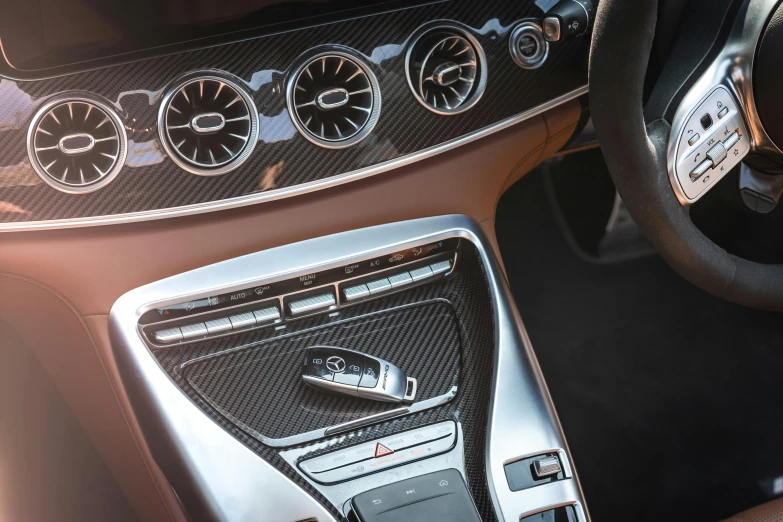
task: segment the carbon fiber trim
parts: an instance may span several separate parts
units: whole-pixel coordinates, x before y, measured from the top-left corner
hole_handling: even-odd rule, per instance
[[[339,519],[344,520],[341,514],[279,455],[277,450],[261,443],[226,417],[189,384],[186,372],[180,371],[186,362],[237,349],[247,357],[267,347],[284,351],[280,346],[293,342],[306,346],[305,339],[333,338],[350,325],[359,325],[359,336],[351,347],[398,362],[402,368],[434,367],[433,353],[439,353],[445,368],[431,376],[415,375],[430,394],[451,383],[458,365],[460,369],[459,390],[454,400],[437,408],[369,426],[352,432],[346,437],[330,438],[330,450],[382,437],[426,424],[452,419],[461,422],[464,436],[465,464],[469,487],[484,521],[496,520],[487,484],[485,465],[486,429],[490,399],[494,353],[494,315],[485,273],[476,248],[468,243],[463,249],[462,259],[452,277],[373,301],[345,309],[340,319],[347,319],[340,325],[331,325],[336,320],[328,315],[316,316],[294,323],[295,333],[290,335],[271,328],[220,339],[210,343],[196,343],[154,353],[158,361],[182,390],[213,419],[258,454],[315,497]],[[277,397],[265,389],[241,400],[246,404],[264,401],[263,410],[273,410],[259,415],[261,407],[244,408],[254,412],[256,423],[263,415],[284,425],[280,429],[293,434],[314,422],[308,418],[311,414],[356,415],[358,403],[350,398],[325,396],[309,397],[280,385]],[[361,334],[373,331],[372,324],[381,324],[396,332],[387,339]],[[426,319],[427,326],[412,331],[410,319],[418,315]],[[452,348],[433,352],[432,347],[444,338]],[[287,394],[310,401],[308,410],[292,401]],[[453,356],[460,340],[462,349],[460,362]],[[238,398],[236,387],[233,392],[222,393]],[[311,458],[326,451],[308,453]],[[387,330],[375,329],[376,334]],[[289,375],[284,380],[296,379]]]
[[[122,215],[194,206],[235,199],[245,204],[248,196],[290,195],[293,188],[373,167],[472,134],[586,85],[589,40],[583,37],[551,46],[548,62],[535,71],[526,71],[515,65],[508,52],[508,36],[518,20],[541,17],[542,11],[530,0],[519,2],[455,0],[193,51],[32,82],[4,80],[0,83],[0,193],[0,226],[36,222],[40,228],[48,221]],[[180,168],[164,153],[157,131],[156,117],[163,94],[173,80],[193,70],[221,69],[242,79],[256,104],[260,119],[259,143],[247,162],[229,174],[207,178],[191,175]],[[129,149],[125,167],[111,184],[93,194],[62,194],[41,182],[30,166],[25,147],[25,134],[33,112],[50,97],[67,91],[89,91],[113,101],[127,129]],[[378,124],[367,138],[355,146],[341,150],[326,150],[311,143],[296,131],[285,105],[285,81],[296,58],[308,49],[326,43],[343,45],[358,51],[378,78],[384,102]],[[423,24],[438,19],[451,19],[463,24],[486,52],[489,75],[486,91],[476,106],[462,115],[444,116],[430,113],[415,100],[406,83],[404,58],[410,35]]]

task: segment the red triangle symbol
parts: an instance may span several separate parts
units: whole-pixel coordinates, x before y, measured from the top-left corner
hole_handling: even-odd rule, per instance
[[[391,454],[395,452],[392,450],[380,443],[377,443],[375,454],[375,458],[376,458],[390,454]]]

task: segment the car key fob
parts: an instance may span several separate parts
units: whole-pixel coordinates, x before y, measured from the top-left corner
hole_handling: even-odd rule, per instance
[[[417,384],[416,379],[406,376],[405,372],[390,362],[355,351],[337,347],[323,346],[314,346],[305,350],[302,378],[308,385],[332,392],[383,402],[411,402],[415,399]]]

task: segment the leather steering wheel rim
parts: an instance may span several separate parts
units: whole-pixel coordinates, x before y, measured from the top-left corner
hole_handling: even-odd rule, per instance
[[[643,110],[643,91],[645,76],[654,38],[658,9],[658,0],[602,0],[597,11],[590,55],[589,72],[591,113],[605,159],[616,187],[630,213],[644,234],[671,267],[690,282],[716,296],[738,304],[762,309],[783,310],[783,265],[767,265],[740,258],[729,253],[708,239],[691,221],[688,208],[681,205],[671,186],[667,172],[667,148],[671,131],[670,123],[661,118],[646,125]]]

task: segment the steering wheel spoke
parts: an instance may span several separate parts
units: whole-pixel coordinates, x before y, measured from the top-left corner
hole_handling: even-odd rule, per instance
[[[682,100],[673,119],[667,162],[672,187],[682,205],[692,204],[705,194],[749,153],[783,157],[783,153],[770,138],[760,119],[753,89],[754,59],[768,19],[778,4],[778,0],[748,0],[741,14],[735,21],[723,48]],[[718,143],[719,139],[723,141],[728,157],[720,162],[711,161],[715,156],[722,157],[723,150]],[[739,133],[740,141],[731,140],[732,147],[725,146],[725,136],[733,136],[734,131]],[[703,118],[709,118],[714,126],[707,127]],[[708,155],[711,146],[718,147]],[[695,134],[700,136],[694,140]]]

